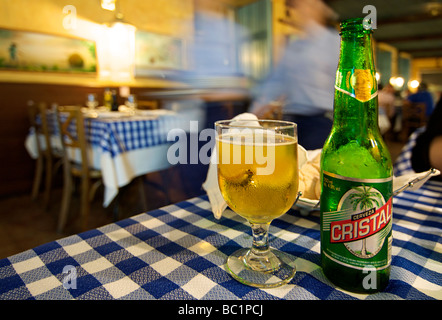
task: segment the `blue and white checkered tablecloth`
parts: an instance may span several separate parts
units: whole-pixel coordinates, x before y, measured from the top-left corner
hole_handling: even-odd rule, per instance
[[[134,150],[171,143],[167,139],[168,132],[172,129],[178,127],[180,123],[177,117],[168,115],[155,118],[139,116],[124,116],[124,113],[121,117],[109,118],[91,118],[85,117],[85,126],[87,142],[94,148],[99,148],[102,153],[108,153],[113,157],[122,153]],[[49,129],[53,135],[58,135],[58,127],[55,113],[51,111],[47,113]],[[72,135],[75,136],[75,122],[71,122]],[[61,118],[65,117],[62,112]]]
[[[93,118],[85,117],[85,124],[86,138],[90,147],[89,159],[91,167],[101,170],[103,174],[104,192],[103,204],[106,208],[119,192],[119,188],[126,185],[136,177],[152,172],[166,169],[172,165],[167,158],[169,147],[176,142],[177,137],[173,133],[185,134],[185,120],[173,113],[166,114],[148,115],[139,114],[131,115],[116,112],[112,112]],[[55,112],[50,111],[46,114],[51,135],[50,143],[54,149],[62,149]],[[32,158],[38,158],[37,142],[35,133],[32,128],[25,141],[25,147]],[[68,155],[74,161],[81,162],[80,152],[68,149]],[[75,137],[75,119],[70,125],[71,135]],[[45,142],[40,134],[38,138],[45,149]],[[62,112],[60,117],[67,117]]]
[[[399,176],[415,172],[412,169],[411,161],[411,157],[412,151],[415,145],[417,137],[425,131],[425,126],[417,129],[411,134],[406,143],[402,149],[400,154],[396,160],[394,164],[394,175]]]
[[[247,300],[300,299],[442,299],[442,183],[428,181],[421,189],[411,192],[404,192],[394,198],[392,264],[390,284],[384,292],[368,295],[350,293],[337,288],[324,277],[320,264],[320,250],[319,213],[314,213],[306,217],[293,210],[271,223],[271,246],[296,256],[297,273],[290,283],[279,288],[261,289],[246,286],[233,279],[224,268],[226,257],[239,248],[249,246],[251,241],[249,225],[240,217],[229,210],[225,211],[220,221],[214,218],[207,196],[198,197],[130,218],[92,230],[55,241],[4,259],[0,260],[0,299],[209,299],[223,300],[242,299]]]
[[[112,157],[121,153],[138,149],[170,143],[167,139],[168,132],[174,127],[175,117],[166,116],[147,120],[132,118],[113,120],[113,121],[98,119],[86,119],[86,126],[88,142],[93,146],[99,146],[103,152],[110,152]]]

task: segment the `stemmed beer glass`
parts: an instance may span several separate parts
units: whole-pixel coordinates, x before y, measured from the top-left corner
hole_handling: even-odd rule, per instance
[[[228,206],[236,213],[248,220],[251,226],[253,239],[251,248],[240,249],[227,258],[226,267],[230,274],[237,280],[247,285],[266,288],[279,286],[288,282],[294,277],[296,270],[293,256],[269,247],[269,241],[268,232],[271,221],[287,212],[297,200],[298,192],[297,128],[295,123],[276,120],[223,120],[215,122],[218,177],[219,188]]]

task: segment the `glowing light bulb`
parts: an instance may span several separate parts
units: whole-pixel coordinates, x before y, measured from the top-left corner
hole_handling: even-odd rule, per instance
[[[397,77],[395,80],[395,85],[399,88],[401,88],[404,84],[404,78],[400,77]]]
[[[102,0],[101,3],[101,7],[106,10],[113,11],[115,11],[116,6],[115,4],[116,0]]]
[[[419,81],[417,80],[412,80],[409,85],[410,88],[414,89],[418,88],[419,84]]]
[[[380,73],[376,72],[375,77],[377,81],[379,81],[381,76]]]

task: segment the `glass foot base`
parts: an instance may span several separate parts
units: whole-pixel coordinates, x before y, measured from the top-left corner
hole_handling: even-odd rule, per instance
[[[227,271],[231,274],[233,278],[242,283],[250,286],[262,288],[271,288],[278,287],[292,280],[296,272],[296,268],[294,262],[295,258],[288,254],[278,251],[274,249],[270,249],[270,253],[266,256],[254,255],[249,248],[244,248],[238,250],[228,257],[226,264]]]

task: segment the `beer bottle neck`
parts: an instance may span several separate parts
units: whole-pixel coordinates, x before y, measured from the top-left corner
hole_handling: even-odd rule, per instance
[[[342,34],[341,40],[340,57],[338,69],[344,69],[349,70],[353,69],[374,70],[374,63],[372,51],[372,39],[371,34],[367,33],[349,33],[345,34]]]
[[[378,127],[377,90],[377,86],[372,49],[372,39],[370,30],[353,30],[342,30],[341,39],[340,59],[339,61],[335,85],[335,97],[334,120],[335,124],[342,127],[347,126],[357,127],[366,132]]]

